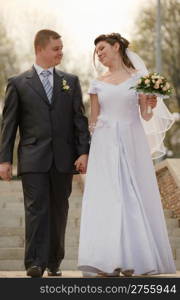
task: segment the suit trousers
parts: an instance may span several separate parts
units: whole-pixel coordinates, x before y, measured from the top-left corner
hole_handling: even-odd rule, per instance
[[[69,206],[68,199],[72,190],[72,179],[73,175],[70,173],[59,173],[54,165],[54,163],[48,173],[26,173],[21,175],[24,196],[25,216],[25,256],[24,260],[26,269],[33,265],[41,266],[44,272],[46,267],[53,269],[59,267],[60,264],[65,254],[65,232]]]

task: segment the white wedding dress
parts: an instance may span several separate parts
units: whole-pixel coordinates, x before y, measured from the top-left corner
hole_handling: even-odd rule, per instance
[[[93,94],[97,94],[100,105],[100,112],[93,135],[92,136],[82,207],[78,264],[78,268],[85,272],[92,272],[96,273],[100,271],[111,273],[117,268],[121,268],[122,270],[133,269],[135,274],[143,274],[176,273],[175,267],[169,241],[159,192],[149,146],[140,115],[138,101],[135,91],[129,88],[134,85],[142,74],[138,72],[127,80],[117,85],[112,84],[97,80],[93,80],[90,88],[89,93]]]

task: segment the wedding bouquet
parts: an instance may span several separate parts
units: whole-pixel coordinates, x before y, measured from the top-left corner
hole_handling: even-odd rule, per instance
[[[157,73],[153,72],[154,73],[150,73],[144,76],[139,79],[136,86],[132,87],[131,88],[131,89],[135,89],[138,93],[148,94],[151,95],[155,95],[158,97],[163,98],[167,98],[172,94],[173,90],[166,78]],[[151,108],[149,105],[147,112],[147,113],[151,113]]]

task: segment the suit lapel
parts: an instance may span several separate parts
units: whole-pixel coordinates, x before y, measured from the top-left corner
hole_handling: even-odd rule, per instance
[[[52,104],[50,104],[45,91],[42,83],[34,67],[32,67],[26,77],[27,78],[27,82],[31,87],[44,101],[48,106],[50,105],[54,105],[57,100],[59,97],[59,96],[63,97],[62,86],[63,75],[60,70],[56,70],[54,67],[53,86],[53,91],[52,100]]]
[[[53,91],[52,104],[53,106],[56,102],[58,98],[59,100],[59,96],[62,97],[63,95],[62,90],[62,86],[63,74],[62,76],[61,71],[54,69],[54,84]]]
[[[50,104],[45,91],[42,83],[34,67],[32,67],[29,72],[29,74],[25,77],[28,79],[27,82],[36,93],[44,100],[46,104],[50,105]]]

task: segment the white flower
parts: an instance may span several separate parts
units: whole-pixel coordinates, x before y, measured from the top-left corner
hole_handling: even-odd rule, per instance
[[[162,88],[163,91],[167,91],[168,89],[167,90],[166,86]]]
[[[156,75],[152,75],[151,77],[152,79],[156,79],[158,77]]]
[[[159,84],[156,83],[154,86],[155,89],[159,89]]]
[[[147,78],[145,81],[145,84],[149,84],[150,82],[149,78],[148,80]]]
[[[70,88],[70,86],[68,85],[66,80],[64,78],[62,81],[62,86],[63,84],[62,89],[65,90],[69,90]]]

